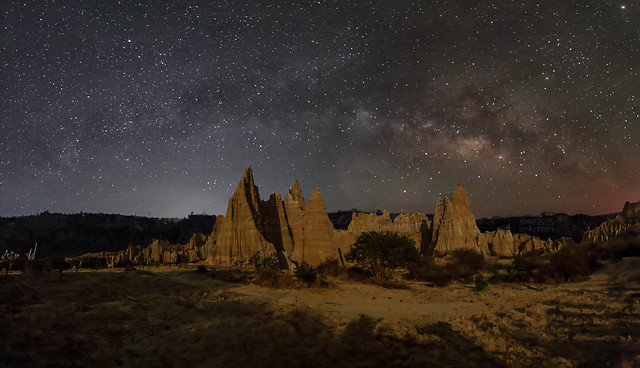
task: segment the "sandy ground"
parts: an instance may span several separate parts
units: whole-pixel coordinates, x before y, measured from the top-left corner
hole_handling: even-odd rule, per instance
[[[555,285],[492,284],[479,293],[470,285],[454,284],[440,289],[407,281],[408,290],[391,289],[340,279],[329,279],[330,287],[291,289],[271,289],[253,285],[223,282],[191,269],[172,267],[151,268],[147,271],[100,270],[96,271],[65,272],[61,282],[55,273],[0,275],[0,367],[86,366],[103,367],[194,367],[288,367],[292,366],[313,367],[346,366],[353,367],[411,366],[458,367],[640,367],[640,286],[627,281],[640,270],[640,259],[631,259],[600,272],[586,282]]]

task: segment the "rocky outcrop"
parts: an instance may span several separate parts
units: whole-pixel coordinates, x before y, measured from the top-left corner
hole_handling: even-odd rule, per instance
[[[277,252],[285,252],[289,255],[293,250],[293,242],[282,199],[280,193],[276,192],[270,196],[270,199],[261,203],[262,227],[265,238],[272,244]]]
[[[533,236],[525,234],[512,234],[509,229],[497,229],[496,231],[481,233],[487,243],[488,255],[503,257],[512,257],[534,251],[550,251],[555,249],[555,243],[550,239],[545,241]]]
[[[640,201],[633,203],[627,201],[624,206],[621,216],[627,221],[636,220],[640,219]]]
[[[329,219],[324,201],[318,187],[313,193],[306,208],[303,213],[302,230],[302,240],[301,244],[295,244],[291,259],[297,262],[305,261],[313,265],[315,265],[331,257],[338,257],[338,245],[335,240],[334,229],[332,224]]]
[[[488,247],[489,254],[498,256],[509,257],[516,255],[515,242],[513,235],[510,230],[506,229],[498,229],[495,231],[482,233],[483,238],[484,237]]]
[[[430,246],[432,251],[436,254],[441,255],[460,249],[465,249],[478,250],[483,253],[488,253],[488,246],[484,237],[480,235],[480,231],[476,225],[475,218],[472,213],[470,207],[470,203],[465,189],[459,182],[457,186],[451,194],[451,200],[447,197],[439,198],[433,220],[430,233],[431,242]]]
[[[289,189],[288,194],[290,194],[293,200],[297,203],[301,210],[305,211],[305,200],[303,196],[301,188],[297,179],[295,179],[293,184],[291,188]]]
[[[90,265],[100,264],[106,267],[122,267],[127,264],[136,266],[145,265],[187,263],[197,262],[201,260],[199,252],[199,248],[194,249],[193,247],[198,240],[202,240],[200,236],[203,234],[193,235],[197,239],[192,238],[194,243],[191,242],[185,245],[180,245],[172,244],[167,241],[154,239],[152,243],[145,247],[129,245],[126,250],[115,252],[106,252],[87,254],[78,257],[72,258],[78,260],[80,267],[93,267]]]
[[[582,242],[598,242],[605,243],[623,239],[629,234],[634,233],[640,233],[640,201],[635,203],[627,202],[625,204],[622,213],[614,218],[606,221],[596,228],[586,232],[583,236]]]
[[[352,213],[352,219],[346,232],[340,232],[341,239],[340,243],[346,251],[357,238],[362,233],[371,231],[386,232],[395,232],[401,235],[405,235],[414,240],[416,247],[421,247],[425,240],[429,227],[430,223],[425,213],[407,214],[401,214],[392,220],[388,211],[384,211],[381,215],[374,213]]]
[[[304,236],[303,227],[303,212],[305,207],[304,200],[300,195],[302,202],[301,204],[299,200],[294,199],[290,189],[285,197],[284,202],[284,207],[292,239],[293,247],[291,250],[287,250],[291,255],[294,252],[296,245],[302,245]],[[293,184],[297,183],[297,181]]]
[[[239,259],[247,259],[257,253],[265,255],[276,251],[273,244],[266,240],[262,226],[263,219],[260,210],[260,198],[258,189],[254,182],[251,166],[249,166],[245,172],[236,189],[229,200],[226,215],[217,219],[215,230],[212,234],[210,244],[213,248],[213,261],[217,263],[230,263]]]

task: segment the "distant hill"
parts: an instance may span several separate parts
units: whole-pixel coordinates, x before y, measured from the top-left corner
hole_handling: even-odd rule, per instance
[[[172,243],[187,243],[194,232],[211,233],[215,222],[215,216],[203,215],[192,215],[183,219],[169,219],[111,214],[93,214],[89,213],[71,214],[45,213],[39,215],[16,217],[0,218],[0,253],[7,249],[24,254],[38,242],[37,257],[58,256],[74,256],[92,252],[123,250],[130,244],[137,245],[147,245],[155,239],[167,240]]]

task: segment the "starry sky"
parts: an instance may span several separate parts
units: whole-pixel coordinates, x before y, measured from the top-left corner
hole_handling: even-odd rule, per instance
[[[598,214],[620,211],[625,201],[640,201],[640,1],[528,1],[324,1],[302,2],[250,1],[6,1],[0,2],[0,216],[28,215],[45,211],[71,213],[83,211],[175,217],[196,213],[224,214],[228,199],[250,163],[263,200],[276,190],[284,194],[297,177],[307,198],[318,185],[330,211],[357,209],[433,213],[439,195],[448,195],[458,182],[465,184],[476,217],[535,214],[545,211]]]

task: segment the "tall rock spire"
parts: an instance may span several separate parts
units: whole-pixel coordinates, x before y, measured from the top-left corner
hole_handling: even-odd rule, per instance
[[[451,201],[448,197],[439,198],[433,220],[431,232],[431,247],[438,254],[444,254],[459,249],[471,249],[486,253],[488,249],[485,238],[481,236],[474,217],[470,208],[470,201],[462,184],[458,183],[457,187],[451,194]]]
[[[308,207],[304,210],[302,244],[295,244],[293,253],[291,256],[292,260],[300,262],[305,261],[313,265],[317,264],[330,257],[338,257],[338,245],[335,240],[334,229],[327,213],[325,204],[319,189],[316,187],[309,201]]]
[[[275,251],[274,247],[265,238],[261,227],[262,219],[260,213],[260,198],[258,190],[254,183],[252,170],[250,165],[246,170],[235,191],[229,200],[226,215],[218,218],[214,233],[211,238],[214,244],[207,244],[213,247],[214,259],[226,264],[238,258],[248,258],[257,252],[266,253]]]
[[[301,210],[305,210],[305,200],[302,193],[298,180],[296,179],[293,184],[291,188],[289,189],[289,193],[294,201],[297,201],[299,206]]]

